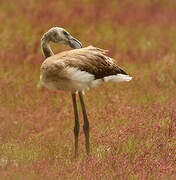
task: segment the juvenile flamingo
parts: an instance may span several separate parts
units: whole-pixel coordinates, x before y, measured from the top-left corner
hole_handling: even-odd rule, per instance
[[[89,122],[87,116],[82,92],[87,89],[94,87],[104,82],[117,82],[130,81],[132,78],[125,71],[115,64],[114,60],[106,55],[107,51],[102,49],[91,46],[86,47],[82,49],[82,44],[76,39],[69,34],[65,29],[58,27],[54,27],[44,34],[41,40],[41,45],[42,51],[46,59],[41,66],[40,80],[40,84],[51,90],[58,90],[71,91],[74,110],[75,122],[74,130],[75,144],[75,158],[78,154],[78,144],[79,126],[78,113],[76,99],[76,92],[78,92],[82,109],[84,121],[83,129],[85,134],[86,148],[87,155],[89,155],[90,150],[89,147]],[[68,45],[75,50],[70,50],[62,52],[58,54],[54,55],[49,45],[50,41],[55,43]]]

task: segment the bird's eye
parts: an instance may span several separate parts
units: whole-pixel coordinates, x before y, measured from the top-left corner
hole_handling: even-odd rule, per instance
[[[63,31],[63,34],[67,36],[70,35],[65,31]]]

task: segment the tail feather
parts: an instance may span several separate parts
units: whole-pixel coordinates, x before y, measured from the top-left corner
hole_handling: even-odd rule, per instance
[[[118,75],[115,75],[104,77],[104,81],[107,82],[127,82],[131,80],[133,78],[128,75],[120,74],[116,74]]]

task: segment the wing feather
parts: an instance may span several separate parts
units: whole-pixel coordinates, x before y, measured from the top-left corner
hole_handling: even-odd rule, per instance
[[[89,46],[85,48],[71,50],[69,51],[65,51],[61,53],[55,55],[48,58],[47,59],[46,61],[54,61],[54,64],[63,64],[61,65],[65,67],[63,68],[71,67],[79,69],[79,70],[87,72],[94,75],[95,79],[101,79],[105,77],[114,75],[121,74],[127,75],[127,74],[123,69],[116,65],[113,59],[107,56],[106,55],[107,51],[102,49],[91,46]]]

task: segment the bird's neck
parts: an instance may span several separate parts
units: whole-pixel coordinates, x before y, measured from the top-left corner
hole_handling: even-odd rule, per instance
[[[47,58],[53,55],[54,55],[54,54],[51,49],[50,46],[49,41],[50,43],[49,37],[48,39],[46,35],[45,35],[42,37],[41,44],[42,51],[45,57]]]

